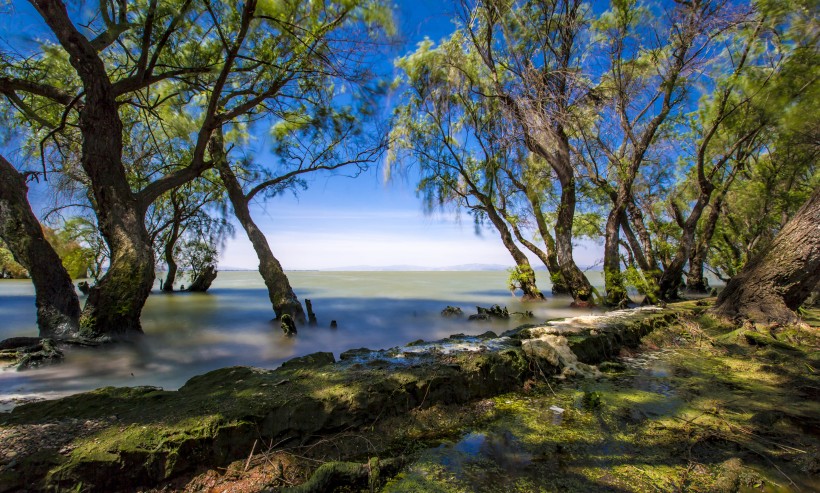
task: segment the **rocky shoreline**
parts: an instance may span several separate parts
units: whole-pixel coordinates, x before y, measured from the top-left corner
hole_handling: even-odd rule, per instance
[[[622,357],[637,348],[650,332],[673,333],[706,309],[693,301],[661,308],[646,308],[523,326],[498,336],[490,332],[477,336],[458,335],[436,342],[417,341],[402,347],[379,351],[360,349],[343,352],[337,362],[331,353],[317,353],[288,361],[275,371],[244,367],[225,368],[192,378],[176,392],[152,388],[105,388],[57,400],[22,405],[0,417],[0,491],[64,490],[101,491],[199,491],[230,483],[230,491],[327,491],[328,484],[347,485],[352,490],[449,491],[453,478],[440,482],[428,471],[421,487],[418,482],[427,452],[443,453],[437,444],[507,416],[501,435],[470,433],[461,441],[480,440],[484,447],[511,447],[526,471],[541,471],[545,460],[529,445],[516,445],[525,431],[511,432],[531,413],[536,419],[525,429],[547,426],[558,415],[564,425],[541,430],[539,437],[555,435],[556,444],[546,444],[550,458],[572,449],[576,435],[603,426],[611,436],[611,426],[631,426],[643,420],[640,404],[617,401],[615,425],[608,425],[602,410],[621,394],[611,377],[599,378],[602,372],[629,372],[635,361]],[[611,487],[568,480],[578,475],[564,475],[554,484],[563,491],[611,491]],[[681,399],[660,389],[664,413]],[[454,491],[484,490],[476,485]],[[607,362],[621,354],[620,362]]]
[[[0,447],[6,451],[0,462],[0,491],[62,489],[81,484],[88,491],[113,491],[152,486],[203,467],[223,467],[246,455],[255,442],[302,443],[314,437],[367,425],[378,419],[440,404],[457,404],[497,395],[520,387],[537,373],[568,375],[593,371],[591,365],[617,353],[621,345],[636,345],[644,334],[676,317],[672,310],[645,309],[612,313],[601,317],[580,317],[568,327],[566,322],[524,327],[497,337],[492,332],[479,337],[458,336],[432,343],[420,342],[386,351],[353,350],[342,354],[336,363],[328,352],[292,359],[273,371],[244,367],[225,368],[192,378],[176,392],[147,387],[105,388],[53,401],[25,404],[0,417]],[[15,428],[29,436],[25,439],[39,444],[36,450],[14,445]],[[58,440],[49,433],[49,425],[61,430]],[[62,426],[69,421],[82,426]],[[37,432],[46,436],[37,440]]]

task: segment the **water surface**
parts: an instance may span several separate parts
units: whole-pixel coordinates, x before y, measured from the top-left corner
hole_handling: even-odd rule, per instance
[[[319,327],[302,327],[296,337],[285,337],[278,325],[271,322],[273,314],[261,276],[256,272],[221,272],[208,293],[160,293],[157,284],[143,311],[142,324],[146,335],[138,341],[88,349],[69,348],[64,364],[28,371],[0,370],[0,409],[7,409],[22,397],[55,397],[105,386],[125,386],[148,385],[176,390],[191,377],[221,367],[241,364],[273,369],[289,358],[320,351],[339,353],[352,348],[386,349],[419,339],[434,340],[456,333],[479,334],[489,330],[500,332],[523,322],[515,315],[508,323],[479,323],[441,318],[439,313],[447,305],[460,306],[466,314],[475,313],[475,306],[506,305],[510,312],[533,311],[538,321],[580,314],[568,308],[570,298],[550,298],[544,303],[521,303],[505,289],[507,273],[502,271],[481,272],[289,272],[289,278],[300,300],[311,299],[319,322]],[[0,285],[0,339],[16,336],[36,336],[36,329],[33,286],[29,281],[1,280]],[[545,273],[540,273],[539,285],[548,292],[549,281]],[[331,319],[337,321],[338,329],[329,329]]]

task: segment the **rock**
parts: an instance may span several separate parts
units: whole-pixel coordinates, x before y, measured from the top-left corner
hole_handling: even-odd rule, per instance
[[[338,325],[336,320],[331,320],[330,324],[330,328],[334,329],[338,328]]]
[[[54,340],[47,338],[25,337],[17,337],[0,341],[0,360],[6,360],[11,362],[9,366],[16,367],[17,371],[35,368],[40,366],[60,363],[64,360],[64,355],[62,351],[56,344]]]
[[[297,334],[295,322],[291,315],[287,314],[283,314],[280,320],[280,326],[287,337],[288,336],[292,336]]]
[[[492,307],[488,308],[477,306],[477,314],[469,316],[468,320],[473,321],[488,321],[493,319],[508,320],[510,315],[506,307],[501,307],[498,305],[493,305]]]
[[[331,352],[318,352],[291,359],[282,363],[281,368],[283,369],[312,368],[317,368],[335,363],[336,360]]]
[[[352,349],[345,351],[340,354],[340,361],[344,361],[359,358],[370,353],[374,352],[373,350],[366,348],[359,348],[357,349]]]
[[[17,468],[0,461],[0,491],[60,491],[78,487],[91,491],[133,491],[160,486],[202,468],[224,468],[236,460],[246,460],[255,443],[304,444],[370,425],[378,420],[444,404],[458,404],[506,393],[519,388],[539,373],[569,375],[595,373],[573,353],[574,348],[583,349],[591,359],[617,354],[618,345],[633,344],[636,336],[668,322],[673,313],[636,311],[631,314],[605,315],[594,321],[599,337],[577,332],[568,337],[555,332],[566,328],[535,327],[517,332],[529,334],[536,339],[523,338],[520,345],[511,345],[509,339],[481,340],[479,344],[492,350],[457,349],[471,344],[462,342],[449,351],[416,349],[423,354],[411,357],[384,350],[376,365],[357,364],[356,358],[368,359],[373,351],[363,348],[342,353],[342,363],[332,363],[332,354],[319,353],[292,360],[276,370],[242,367],[223,368],[192,378],[176,392],[147,387],[105,388],[60,399],[19,405],[10,413],[0,413],[0,428],[16,430],[72,420],[96,423],[84,436],[74,432],[60,433],[60,441],[22,454],[0,435],[0,450],[18,451]]]
[[[564,378],[579,375],[585,377],[600,377],[600,372],[593,366],[580,362],[569,346],[567,339],[563,336],[546,334],[536,339],[529,339],[522,341],[522,348],[527,358],[534,363],[539,372],[546,376],[547,372],[555,373],[560,372],[558,378]]]
[[[441,316],[447,318],[460,318],[464,316],[463,310],[459,307],[449,306],[449,304],[446,308],[441,311]]]

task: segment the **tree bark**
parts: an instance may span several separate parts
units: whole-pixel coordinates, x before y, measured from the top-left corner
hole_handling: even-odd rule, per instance
[[[559,179],[562,189],[555,230],[556,250],[558,263],[567,286],[577,305],[586,305],[594,303],[593,296],[593,289],[589,281],[574,261],[572,249],[572,230],[576,201],[575,180],[571,166],[567,173],[559,173]]]
[[[0,235],[17,261],[27,269],[35,287],[38,326],[40,336],[60,339],[76,337],[79,331],[80,304],[74,286],[58,255],[44,237],[41,225],[32,211],[27,199],[27,188],[24,177],[2,156],[0,156]]]
[[[214,265],[209,265],[193,279],[187,290],[190,292],[206,292],[210,287],[213,281],[216,279],[218,271]]]
[[[517,246],[510,231],[505,222],[491,204],[483,208],[491,222],[500,234],[502,242],[515,261],[519,271],[526,275],[519,279],[519,288],[523,291],[522,301],[542,301],[545,299],[543,293],[537,288],[534,272],[527,256]],[[484,196],[479,194],[479,199],[488,199]],[[530,273],[534,274],[531,276],[527,275]]]
[[[621,261],[620,256],[620,237],[621,219],[624,215],[625,208],[620,196],[620,194],[608,216],[605,228],[604,269],[605,287],[606,295],[604,303],[609,306],[619,306],[629,301],[620,266]]]
[[[81,79],[84,91],[84,102],[79,107],[79,125],[83,140],[82,145],[81,165],[90,179],[94,206],[101,232],[109,245],[111,254],[109,269],[97,285],[91,289],[80,320],[82,334],[90,337],[109,336],[119,337],[141,332],[140,315],[155,278],[153,248],[144,221],[146,207],[131,190],[122,161],[123,142],[122,137],[123,126],[118,111],[118,102],[104,64],[89,40],[76,29],[61,2],[32,0],[33,4],[69,55],[69,61]]]
[[[764,323],[791,323],[799,320],[795,311],[803,303],[820,281],[820,188],[818,188],[775,238],[769,250],[760,254],[750,261],[739,274],[732,278],[719,296],[715,306],[710,310],[713,314],[727,318],[742,318]]]
[[[178,266],[174,257],[174,250],[179,237],[180,221],[181,223],[180,212],[175,197],[172,195],[171,199],[174,211],[174,215],[171,229],[164,247],[164,255],[168,270],[165,281],[162,287],[163,292],[173,292],[176,275],[178,270]]]
[[[558,260],[555,240],[551,234],[541,207],[541,201],[539,197],[527,188],[527,196],[532,208],[538,229],[539,233],[544,241],[545,245],[545,258],[539,255],[549,272],[552,285],[552,294],[570,294],[570,291],[564,278]]]
[[[276,317],[280,319],[285,314],[289,315],[301,324],[305,323],[305,315],[302,307],[290,284],[288,279],[279,262],[274,256],[265,236],[259,229],[253,220],[250,213],[247,199],[238,180],[228,165],[223,160],[216,165],[228,193],[235,215],[246,232],[259,259],[259,271],[265,282]]]
[[[704,276],[704,266],[712,239],[714,235],[726,193],[734,179],[738,168],[736,168],[722,187],[720,192],[715,196],[698,242],[689,258],[689,269],[686,280],[686,291],[690,293],[704,294],[708,292],[709,288],[708,284]]]

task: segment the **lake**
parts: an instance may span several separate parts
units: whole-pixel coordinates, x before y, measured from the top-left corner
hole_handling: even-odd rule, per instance
[[[114,344],[97,348],[68,348],[64,364],[27,371],[0,369],[0,410],[9,409],[21,398],[43,397],[52,398],[105,386],[133,386],[146,385],[175,390],[195,375],[226,366],[247,365],[273,369],[287,359],[319,351],[333,352],[337,359],[341,352],[353,348],[386,349],[420,339],[435,340],[457,333],[478,334],[491,330],[499,332],[524,323],[515,314],[508,323],[471,322],[441,318],[440,311],[447,305],[460,306],[467,315],[476,313],[475,306],[506,305],[510,312],[532,311],[538,321],[587,313],[569,308],[570,297],[549,297],[545,303],[521,303],[505,288],[508,274],[503,271],[460,272],[347,272],[305,271],[289,272],[288,276],[300,300],[311,299],[319,322],[319,327],[301,327],[296,337],[285,337],[278,324],[272,323],[273,312],[259,272],[237,272],[220,272],[208,293],[160,293],[158,281],[143,311],[142,324],[146,335],[133,342]],[[0,338],[37,335],[33,285],[27,280],[0,280]],[[537,272],[539,287],[548,293],[549,281],[546,272]],[[338,329],[328,328],[332,319],[337,321]],[[599,285],[599,276],[592,274],[592,282]]]

